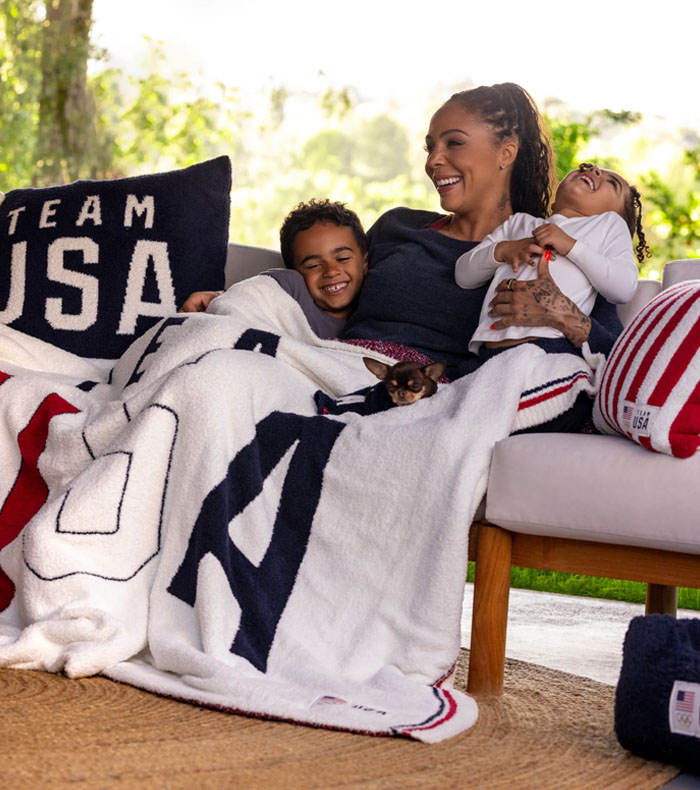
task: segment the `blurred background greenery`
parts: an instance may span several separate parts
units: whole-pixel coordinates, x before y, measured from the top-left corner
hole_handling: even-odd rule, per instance
[[[422,142],[430,115],[451,91],[472,86],[461,84],[422,99],[423,107],[413,107],[410,116],[396,107],[364,102],[351,85],[328,86],[316,94],[273,84],[266,94],[247,99],[234,85],[208,84],[171,66],[160,42],[150,40],[147,61],[127,70],[110,66],[109,53],[92,44],[93,0],[0,0],[0,190],[63,183],[80,178],[112,178],[185,166],[224,153],[231,157],[234,170],[231,225],[231,240],[277,248],[279,224],[291,207],[300,201],[320,196],[349,202],[368,228],[380,213],[395,205],[439,209],[436,193],[424,174]],[[646,234],[654,255],[642,267],[641,276],[659,278],[665,261],[700,256],[700,140],[696,129],[658,129],[635,110],[578,112],[555,100],[542,107],[550,126],[561,176],[581,161],[592,160],[621,171],[638,185],[644,197]]]

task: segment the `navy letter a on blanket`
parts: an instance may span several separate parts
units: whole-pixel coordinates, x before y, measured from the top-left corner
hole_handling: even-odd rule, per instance
[[[345,424],[323,417],[307,417],[291,413],[273,412],[257,424],[255,439],[238,453],[229,465],[226,478],[206,495],[191,535],[185,557],[167,590],[191,606],[195,605],[198,565],[208,552],[215,556],[225,572],[232,592],[241,607],[240,625],[229,650],[251,662],[259,671],[266,671],[268,657],[278,624],[291,593],[308,545],[313,518],[320,499],[324,470],[334,444]],[[229,538],[228,523],[259,495],[267,478],[294,442],[298,443],[291,458],[281,493],[272,535],[265,555],[257,568]]]

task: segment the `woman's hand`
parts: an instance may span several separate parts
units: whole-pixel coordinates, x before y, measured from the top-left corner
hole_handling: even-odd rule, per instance
[[[216,292],[195,292],[190,295],[183,304],[179,311],[180,312],[205,312],[209,304],[214,298],[222,293],[222,291]]]
[[[499,329],[514,325],[521,326],[550,326],[562,332],[573,345],[580,347],[588,340],[591,327],[591,319],[581,312],[577,306],[561,292],[549,273],[549,262],[542,256],[538,264],[538,279],[526,281],[504,280],[497,286],[496,293],[490,304],[489,316],[496,319],[492,328]]]

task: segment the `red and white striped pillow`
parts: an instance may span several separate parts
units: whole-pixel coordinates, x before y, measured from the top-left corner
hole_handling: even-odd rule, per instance
[[[643,308],[619,337],[605,365],[594,407],[594,424],[603,433],[624,435],[650,450],[685,458],[693,456],[700,446],[700,280],[690,280],[663,291]]]

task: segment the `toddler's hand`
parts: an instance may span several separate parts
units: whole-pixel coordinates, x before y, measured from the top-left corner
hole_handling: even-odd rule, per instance
[[[538,244],[542,247],[551,247],[556,253],[567,255],[574,245],[576,240],[563,231],[560,227],[551,223],[546,223],[539,226],[533,230],[533,235]]]
[[[523,239],[499,242],[494,249],[494,256],[497,261],[503,263],[509,263],[516,274],[519,270],[520,264],[524,263],[531,264],[535,264],[537,256],[543,253],[543,248],[536,243],[534,238],[530,237]]]

